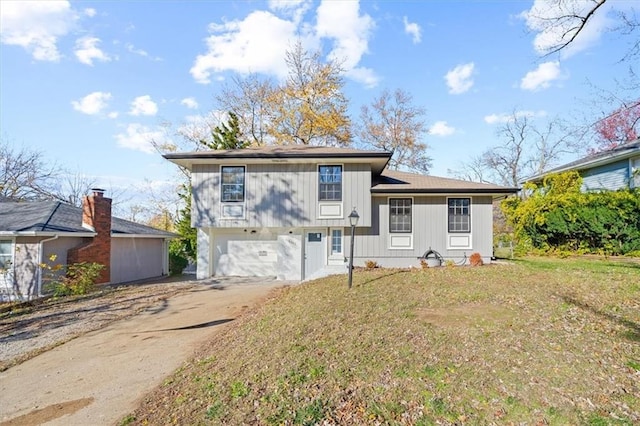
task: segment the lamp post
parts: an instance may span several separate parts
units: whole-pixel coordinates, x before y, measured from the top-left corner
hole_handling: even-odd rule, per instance
[[[351,289],[352,285],[353,265],[354,249],[355,227],[357,224],[359,219],[359,215],[354,207],[352,212],[348,216],[351,228],[350,257],[348,279],[348,288]]]

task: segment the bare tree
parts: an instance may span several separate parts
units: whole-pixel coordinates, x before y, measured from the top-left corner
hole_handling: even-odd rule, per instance
[[[575,153],[578,148],[579,138],[562,122],[558,119],[551,120],[543,127],[535,127],[530,116],[517,113],[515,110],[508,120],[497,129],[496,134],[501,143],[485,151],[482,155],[473,157],[451,174],[460,178],[485,182],[491,182],[516,187],[525,177],[542,173],[556,164],[564,154]]]
[[[421,141],[421,137],[427,133],[424,119],[425,111],[422,107],[414,105],[412,95],[400,89],[392,93],[385,89],[379,98],[374,99],[370,106],[366,105],[362,106],[360,116],[360,121],[357,126],[356,134],[364,145],[373,148],[393,152],[393,156],[388,166],[393,169],[405,169],[427,173],[431,167],[432,159],[425,153],[429,148],[427,144]]]
[[[5,140],[0,140],[0,201],[14,200],[14,201],[43,199],[49,198],[54,194],[57,183],[62,170],[57,164],[45,161],[43,153],[23,147],[12,147]]]
[[[237,116],[240,128],[241,138],[255,146],[263,146],[272,141],[268,132],[268,128],[273,112],[271,100],[276,87],[270,79],[261,79],[254,73],[245,78],[233,77],[233,86],[225,85],[216,97],[217,102],[221,111],[231,111]],[[210,130],[216,127],[214,125]]]

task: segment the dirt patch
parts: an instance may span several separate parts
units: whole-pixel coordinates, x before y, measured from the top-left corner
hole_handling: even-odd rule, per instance
[[[514,316],[513,312],[500,306],[485,304],[474,304],[454,307],[436,308],[423,309],[418,312],[418,316],[428,323],[442,327],[466,327],[476,325],[489,325],[497,323],[503,323],[511,320]]]
[[[45,423],[63,416],[72,414],[94,402],[94,398],[90,397],[91,398],[84,398],[51,405],[41,409],[37,409],[27,414],[15,418],[5,422],[0,423],[0,426],[24,426],[39,425]]]
[[[167,299],[193,288],[194,284],[183,277],[179,278],[172,277],[152,283],[109,287],[88,296],[36,301],[33,305],[27,304],[17,305],[14,310],[5,310],[0,316],[0,372],[10,367],[21,363],[43,352],[88,332],[99,329],[113,322],[139,313],[153,306],[157,309],[162,309]]]

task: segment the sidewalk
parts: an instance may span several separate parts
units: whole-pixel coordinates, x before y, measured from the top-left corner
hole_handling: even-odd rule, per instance
[[[147,310],[141,314],[115,323],[80,337],[10,369],[0,374],[0,426],[44,424],[51,425],[114,425],[136,408],[138,400],[158,385],[187,359],[202,342],[210,338],[240,314],[242,310],[257,304],[273,289],[290,283],[273,281],[261,282],[254,279],[243,280],[236,278],[229,281],[217,280],[213,283],[206,283],[189,292],[174,297]]]

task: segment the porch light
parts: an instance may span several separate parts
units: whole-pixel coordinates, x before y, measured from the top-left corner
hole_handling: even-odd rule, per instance
[[[355,228],[357,224],[359,219],[359,215],[354,207],[352,212],[348,216],[351,228],[351,232],[350,255],[349,267],[348,282],[348,288],[351,289],[352,285],[353,264],[354,250]]]

